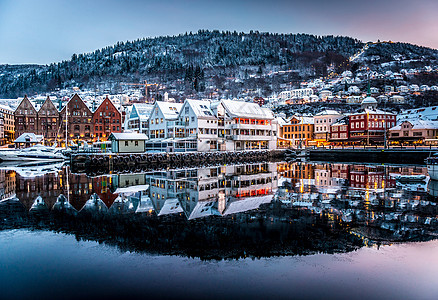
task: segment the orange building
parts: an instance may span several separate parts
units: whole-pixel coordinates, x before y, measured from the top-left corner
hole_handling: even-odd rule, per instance
[[[314,121],[313,117],[300,117],[294,116],[290,121],[281,126],[279,133],[278,144],[279,147],[292,147],[309,146],[314,138]]]

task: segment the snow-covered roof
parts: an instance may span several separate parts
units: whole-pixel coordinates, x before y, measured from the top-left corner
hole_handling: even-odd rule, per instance
[[[291,124],[290,121],[294,118],[298,120],[299,122],[296,124],[314,124],[314,119],[313,117],[297,116],[293,116],[288,122],[286,125],[290,125]]]
[[[375,98],[370,96],[369,96],[365,98],[364,98],[362,102],[360,103],[363,104],[377,104],[377,102]]]
[[[135,103],[132,108],[131,111],[130,118],[134,118],[138,117],[141,121],[147,121],[152,112],[153,108],[153,106],[152,104],[140,103]],[[135,110],[136,115],[134,117],[133,114]]]
[[[438,121],[434,121],[418,120],[412,120],[410,121],[406,121],[404,122],[409,122],[412,126],[412,130],[416,130],[431,129],[435,130],[438,129]],[[391,128],[390,130],[401,130],[401,124],[400,124]]]
[[[315,115],[316,116],[331,115],[340,115],[340,113],[338,111],[334,110],[324,110],[320,112]]]
[[[188,99],[184,102],[188,103],[185,105],[190,105],[192,108],[197,117],[215,117],[214,113],[213,112],[210,107],[210,103],[208,102],[209,101]]]
[[[359,112],[350,114],[353,116],[356,115],[361,115],[365,113],[370,114],[381,114],[386,115],[386,114],[390,115],[394,115],[394,113],[390,112],[382,111],[384,110],[374,109],[365,109]]]
[[[255,103],[238,101],[226,100],[221,100],[222,104],[225,108],[230,116],[233,117],[254,118],[257,119],[274,119],[273,113],[270,109],[262,107]]]
[[[44,138],[43,135],[37,135],[33,133],[23,133],[13,142],[16,143],[40,143],[43,139]]]
[[[177,119],[179,113],[183,104],[181,103],[174,103],[159,101],[158,100],[155,104],[157,105],[163,114],[165,119],[168,120]]]
[[[434,106],[430,107],[424,107],[415,109],[411,109],[403,111],[399,114],[397,118],[399,121],[410,120],[415,120],[419,119],[428,120],[438,120],[438,106]]]
[[[134,133],[136,132],[128,133],[116,133],[112,132],[109,138],[109,139],[120,140],[147,140],[148,138],[146,134],[140,133]]]

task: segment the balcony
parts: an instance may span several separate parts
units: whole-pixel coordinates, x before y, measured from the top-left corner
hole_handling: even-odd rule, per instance
[[[233,124],[232,127],[232,129],[246,129],[263,130],[271,130],[271,125],[269,124],[265,125],[247,124]]]
[[[251,135],[233,135],[232,138],[235,141],[268,141],[273,140],[274,137],[273,136],[269,136]]]

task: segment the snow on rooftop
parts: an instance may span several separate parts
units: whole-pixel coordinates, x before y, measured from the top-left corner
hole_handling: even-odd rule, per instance
[[[199,117],[216,117],[210,107],[210,102],[205,100],[199,100],[187,99],[186,102],[193,110],[196,116]]]
[[[273,200],[273,195],[265,195],[267,196],[250,197],[237,200],[230,203],[224,212],[223,215],[235,214],[236,213],[244,212],[255,209],[259,208],[262,204],[269,203]]]
[[[229,114],[233,117],[253,118],[258,119],[274,119],[273,112],[269,109],[260,107],[258,104],[250,102],[235,101],[229,100],[222,100],[223,105]]]
[[[159,101],[157,101],[156,104],[159,108],[163,114],[165,119],[168,120],[177,119],[179,113],[181,109],[183,104],[181,103],[174,103]]]
[[[140,133],[131,132],[117,133],[113,132],[110,136],[110,138],[111,140],[113,136],[115,140],[147,140],[148,138],[146,134]]]

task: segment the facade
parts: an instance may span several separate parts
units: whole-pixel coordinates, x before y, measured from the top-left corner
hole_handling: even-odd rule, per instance
[[[149,123],[149,118],[153,108],[152,104],[139,103],[135,103],[132,107],[129,116],[127,116],[127,126],[125,129],[139,133],[148,134],[149,128],[148,129]]]
[[[330,127],[333,123],[335,123],[344,116],[338,112],[334,110],[324,110],[314,116],[314,140],[319,144],[317,145],[323,144],[329,140],[331,132]]]
[[[281,92],[278,96],[279,101],[283,101],[290,99],[294,99],[298,98],[309,97],[312,95],[313,95],[313,89],[309,88],[306,88],[302,89],[295,89]]]
[[[27,97],[26,95],[16,109],[14,113],[15,132],[15,136],[19,137],[24,133],[31,133],[38,134],[38,124],[37,119],[38,115],[36,109]]]
[[[81,140],[84,141],[93,141],[93,130],[92,126],[93,114],[87,106],[79,96],[75,94],[62,109],[60,115],[61,124],[60,135],[59,135],[63,143],[66,139],[77,141]],[[68,125],[67,132],[68,136],[66,137],[65,127],[66,113],[67,111],[67,121]]]
[[[217,140],[218,142],[218,120],[210,107],[210,102],[199,100],[191,100],[187,99],[184,103],[181,108],[178,118],[175,123],[174,132],[177,142],[175,145],[175,151],[213,151],[218,150]]]
[[[57,140],[59,133],[60,126],[59,113],[57,109],[48,96],[47,98],[40,108],[38,112],[38,116],[37,120],[38,126],[38,134],[43,135],[45,139],[45,143],[49,145],[53,145]]]
[[[217,125],[218,135],[218,150],[234,151],[245,150],[267,149],[271,150],[276,148],[277,142],[277,122],[271,110],[267,108],[263,108],[256,104],[247,102],[227,100],[222,100],[214,110],[217,116],[218,121]]]
[[[308,146],[310,141],[313,141],[314,137],[314,117],[303,117],[293,116],[290,121],[283,126],[283,135],[279,137],[279,144],[284,147],[297,147]]]
[[[349,138],[349,118],[347,117],[343,117],[343,118],[334,123],[330,126],[330,136],[329,140],[332,142],[337,143],[342,143],[348,142]]]
[[[107,96],[93,114],[93,127],[94,141],[98,140],[103,141],[107,140],[111,133],[118,132],[122,132],[122,115],[112,102]]]
[[[8,107],[3,105],[0,105],[0,114],[2,115],[3,125],[3,138],[1,141],[2,144],[8,144],[12,143],[15,137],[15,126],[14,111]]]
[[[366,144],[378,142],[383,142],[385,133],[386,130],[396,125],[396,118],[395,114],[376,109],[376,110],[365,109],[361,112],[356,113],[349,115],[349,125],[350,141],[355,142],[366,143]]]
[[[160,139],[175,138],[175,122],[177,119],[183,104],[179,103],[173,103],[160,101],[156,101],[153,107],[148,121],[149,123],[149,139]]]
[[[422,142],[427,139],[437,139],[438,135],[438,121],[433,121],[415,120],[413,121],[404,121],[400,124],[389,129],[389,137],[391,141],[414,143]]]

